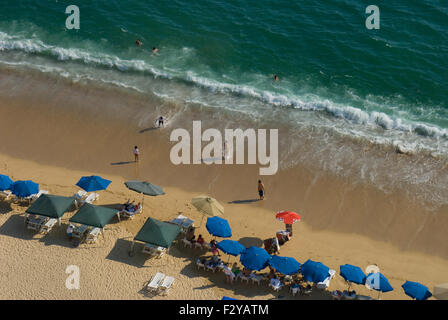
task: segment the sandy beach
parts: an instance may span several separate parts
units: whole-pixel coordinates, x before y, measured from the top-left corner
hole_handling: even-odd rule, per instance
[[[175,277],[175,284],[168,296],[157,296],[152,299],[219,299],[224,295],[244,299],[329,299],[328,291],[314,293],[311,297],[293,296],[285,289],[276,294],[265,285],[260,286],[237,283],[232,286],[226,285],[224,273],[215,274],[197,270],[193,261],[204,252],[177,244],[161,259],[149,259],[141,253],[129,258],[128,251],[131,241],[148,217],[168,221],[180,214],[193,218],[198,226],[202,216],[190,203],[191,198],[205,193],[215,198],[225,207],[224,218],[229,221],[233,234],[232,238],[246,245],[261,245],[261,241],[274,235],[285,226],[275,219],[275,211],[292,210],[301,214],[302,220],[294,225],[294,237],[281,247],[280,255],[293,257],[302,263],[309,259],[321,262],[338,272],[340,265],[348,263],[364,268],[375,263],[396,290],[382,295],[381,299],[409,299],[400,287],[406,280],[417,281],[432,289],[434,285],[445,282],[448,268],[448,244],[445,240],[445,231],[448,224],[447,206],[432,207],[410,197],[401,189],[389,194],[368,184],[355,184],[349,179],[300,165],[280,170],[276,175],[262,177],[267,190],[265,201],[251,201],[257,198],[258,165],[214,166],[203,165],[175,166],[169,160],[171,128],[153,130],[153,119],[159,114],[173,113],[171,127],[190,127],[192,120],[206,118],[211,128],[218,120],[207,110],[185,113],[180,106],[159,104],[155,101],[144,101],[137,95],[67,84],[54,79],[42,84],[35,76],[4,72],[0,84],[1,93],[0,110],[0,173],[9,175],[13,180],[32,179],[51,194],[72,196],[78,189],[75,185],[81,176],[96,174],[113,181],[108,189],[100,192],[99,204],[107,205],[121,203],[130,198],[140,200],[123,185],[129,179],[147,180],[164,188],[166,196],[146,197],[144,212],[132,220],[112,223],[105,228],[105,238],[92,245],[83,244],[73,249],[65,233],[68,220],[75,212],[69,212],[63,217],[62,226],[56,226],[47,236],[35,235],[24,227],[24,206],[0,201],[0,273],[1,299],[148,299],[142,290],[146,282],[158,271]],[[65,289],[65,267],[76,264],[81,270],[81,290]],[[331,282],[329,290],[344,290],[348,287],[338,274]],[[141,152],[140,164],[133,163],[132,148],[137,144]],[[376,297],[377,293],[360,286],[354,286],[358,293]],[[204,220],[197,233],[210,240]],[[400,155],[390,153],[390,161],[401,161]],[[9,84],[21,80],[20,91]]]

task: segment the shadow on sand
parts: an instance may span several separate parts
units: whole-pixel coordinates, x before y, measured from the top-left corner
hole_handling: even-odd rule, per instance
[[[150,128],[143,129],[139,131],[140,134],[144,133],[148,131],[151,131],[159,129],[158,127],[148,127]]]
[[[110,165],[123,165],[135,163],[137,161],[120,161],[122,162],[118,162],[110,163]]]
[[[6,214],[12,211],[12,208],[9,202],[3,201],[0,200],[0,214]]]
[[[235,200],[227,203],[230,204],[241,204],[252,203],[257,202],[262,200],[259,199],[250,199],[246,200]]]
[[[247,248],[252,246],[259,247],[263,247],[263,240],[259,238],[253,237],[243,237],[238,240],[243,246]]]

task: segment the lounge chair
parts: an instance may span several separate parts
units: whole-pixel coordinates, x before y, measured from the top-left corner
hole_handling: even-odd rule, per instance
[[[42,224],[40,229],[39,232],[46,234],[52,229],[57,222],[59,220],[52,218],[50,219],[49,219]]]
[[[167,295],[169,290],[174,282],[174,277],[168,276],[166,276],[163,280],[159,287],[161,291],[164,295]]]
[[[250,278],[253,284],[256,283],[257,283],[259,286],[263,278],[261,275],[252,274],[251,273]]]
[[[194,220],[182,215],[178,215],[178,216],[170,221],[172,223],[181,226],[181,233],[185,234],[187,231],[189,227],[194,225]]]
[[[161,284],[165,277],[165,274],[158,272],[152,277],[152,278],[148,284],[147,283],[146,289],[148,292],[157,293]]]
[[[335,270],[329,270],[329,275],[324,281],[317,283],[316,287],[321,290],[323,290],[329,287],[331,279],[335,276],[336,272]]]
[[[336,290],[332,292],[331,293],[332,299],[335,300],[341,300],[343,298],[343,294],[340,290]]]
[[[119,212],[120,216],[121,217],[133,219],[135,215],[142,212],[142,207],[143,206],[139,205],[138,209],[134,211],[130,211],[125,209],[123,209]]]
[[[79,202],[81,205],[85,203],[93,204],[93,202],[97,201],[99,198],[99,194],[95,193],[91,193],[84,199],[79,200]]]
[[[78,208],[81,204],[81,200],[82,202],[85,198],[87,194],[87,192],[83,190],[77,190],[79,191],[72,196],[75,198],[75,206]]]
[[[26,223],[27,229],[30,229],[35,231],[40,232],[41,229],[43,224],[47,221],[48,218],[46,217],[41,216],[37,215],[28,215],[30,216],[26,217]]]
[[[204,246],[201,244],[197,242],[194,243],[194,248],[197,248],[202,250],[203,248],[204,250]]]
[[[307,296],[311,295],[312,291],[312,287],[311,286],[307,287],[302,287],[301,285],[300,290],[300,294],[303,295],[307,295]]]
[[[204,268],[202,269],[206,270],[205,262],[202,260],[198,258],[196,261],[196,265],[198,270],[201,268]]]
[[[299,291],[300,287],[300,286],[296,284],[294,284],[290,286],[290,291],[294,297]]]
[[[8,190],[3,190],[5,191],[0,191],[0,196],[1,196],[5,199],[3,200],[8,200],[12,193],[12,192]]]
[[[356,299],[357,295],[355,291],[347,292],[349,291],[345,290],[342,293],[342,298],[348,300],[352,300]]]
[[[238,278],[239,276],[241,282],[246,281],[248,284],[250,279],[250,274],[249,276],[245,276],[241,271],[238,275]]]
[[[185,238],[183,239],[182,240],[182,241],[184,245],[184,247],[190,246],[188,247],[192,248],[192,242],[188,240]]]
[[[273,291],[278,291],[282,289],[283,285],[279,279],[274,279],[276,278],[270,280],[272,281],[269,282],[269,286],[273,289],[275,290]]]
[[[86,241],[88,243],[92,243],[96,242],[99,234],[101,230],[100,228],[94,228],[90,230],[91,231],[87,234]]]
[[[210,263],[206,263],[205,266],[206,270],[212,271],[214,273],[216,271],[217,267],[215,264]]]
[[[38,190],[40,191],[36,194],[31,195],[25,198],[30,202],[33,202],[39,198],[42,194],[47,194],[50,192],[46,190]]]
[[[74,231],[73,229],[72,237],[77,238],[81,240],[84,236],[84,234],[92,227],[85,225],[80,225],[82,226],[75,227]]]

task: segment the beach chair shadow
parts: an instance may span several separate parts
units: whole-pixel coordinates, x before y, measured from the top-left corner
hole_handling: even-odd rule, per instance
[[[247,248],[253,246],[259,247],[263,247],[263,240],[259,238],[255,237],[243,237],[238,240],[243,246]]]
[[[27,229],[25,225],[25,220],[24,216],[20,215],[11,215],[0,227],[0,235],[3,235],[20,239],[25,240],[39,240],[34,238],[35,233]]]
[[[141,252],[141,244],[136,243],[134,247],[134,253],[130,256],[129,252],[131,247],[132,238],[124,238],[120,239],[117,239],[116,243],[112,249],[106,257],[106,259],[113,261],[119,262],[140,268],[147,268],[152,266],[145,266],[145,264],[149,259],[148,255]]]
[[[246,200],[235,200],[227,203],[230,204],[241,204],[252,203],[257,202],[262,200],[259,199],[250,199]]]
[[[74,248],[73,242],[69,239],[66,233],[66,231],[68,224],[66,224],[62,223],[60,227],[57,223],[54,227],[53,227],[51,231],[46,234],[41,238],[38,240],[41,242],[46,246],[49,246],[56,245],[68,248]],[[76,248],[83,249],[80,246]]]
[[[6,214],[10,212],[12,212],[12,208],[10,203],[9,202],[0,200],[0,214]]]

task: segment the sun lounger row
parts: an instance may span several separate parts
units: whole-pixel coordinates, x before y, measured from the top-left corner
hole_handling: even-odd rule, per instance
[[[157,272],[151,279],[147,285],[146,288],[147,291],[153,293],[153,294],[157,294],[161,293],[166,295],[173,284],[175,279],[172,277],[159,272]]]
[[[78,192],[74,194],[75,202],[77,209],[85,203],[93,204],[93,202],[97,201],[99,198],[99,194],[93,192],[91,193],[87,193],[86,191],[80,190]]]
[[[43,233],[45,234],[49,232],[54,226],[58,221],[57,219],[45,217],[43,216],[34,215],[30,215],[28,216],[27,216],[25,221],[27,229],[33,230],[39,233]]]

